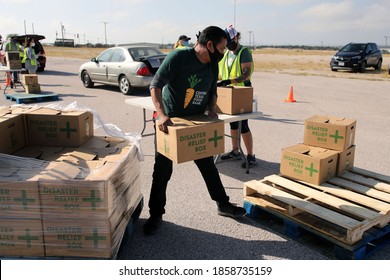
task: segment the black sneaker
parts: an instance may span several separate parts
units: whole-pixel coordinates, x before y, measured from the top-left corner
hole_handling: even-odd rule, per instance
[[[251,156],[253,155],[247,155],[247,159],[249,166],[249,168],[251,168],[256,165],[257,161],[255,155]],[[242,165],[242,168],[246,168],[246,162],[244,161]]]
[[[160,216],[151,216],[146,222],[143,227],[145,236],[146,235],[155,235],[158,230],[159,226],[160,226],[162,221],[162,217]]]
[[[217,203],[218,207],[218,213],[219,215],[229,217],[236,218],[244,216],[246,214],[246,210],[244,208],[240,207],[234,205],[229,202],[224,202],[226,203]]]
[[[234,150],[232,150],[232,151],[226,154],[221,156],[221,160],[227,160],[231,159],[234,160],[238,160],[242,158],[241,153],[239,152],[234,152]]]

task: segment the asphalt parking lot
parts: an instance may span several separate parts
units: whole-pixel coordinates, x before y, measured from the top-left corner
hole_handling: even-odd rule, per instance
[[[389,107],[390,101],[390,81],[375,81],[361,80],[358,73],[350,73],[341,78],[333,78],[317,76],[298,76],[276,73],[255,72],[252,77],[253,86],[258,97],[259,109],[264,115],[262,119],[251,120],[249,124],[254,138],[254,148],[258,163],[247,175],[241,167],[241,162],[226,162],[218,164],[221,177],[231,201],[239,204],[243,202],[242,184],[246,181],[259,180],[268,175],[279,173],[281,148],[303,142],[303,120],[317,114],[357,119],[355,166],[390,176],[390,134],[388,129],[390,121]],[[280,234],[261,224],[246,217],[238,220],[218,216],[215,203],[211,200],[198,170],[193,162],[174,165],[174,172],[168,187],[166,213],[161,229],[156,236],[143,236],[142,226],[148,217],[147,205],[152,174],[154,149],[152,136],[141,139],[141,147],[146,159],[141,163],[142,189],[145,199],[145,206],[137,223],[133,238],[121,257],[127,259],[174,259],[191,260],[212,259],[271,260],[280,259],[303,260],[308,259],[319,260],[328,259],[325,255]],[[84,88],[78,76],[78,68],[85,60],[52,58],[48,58],[47,69],[38,75],[42,91],[59,94],[60,100],[53,102],[65,105],[75,101],[80,105],[90,107],[97,111],[105,122],[115,124],[125,132],[140,132],[142,128],[142,109],[125,104],[125,99],[133,97],[122,95],[118,88],[98,85],[91,89]],[[377,260],[390,260],[390,245],[370,257]],[[296,103],[288,103],[281,101],[286,98],[292,84]],[[0,98],[0,106],[14,105],[16,102]],[[148,96],[148,91],[137,91],[133,96]],[[226,149],[230,150],[230,139],[226,140]],[[3,76],[0,76],[1,81],[3,90]],[[147,129],[153,131],[150,125]]]

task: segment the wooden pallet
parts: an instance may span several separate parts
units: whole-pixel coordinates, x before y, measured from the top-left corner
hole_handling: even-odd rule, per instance
[[[36,102],[53,101],[58,100],[58,94],[32,94],[18,93],[16,94],[5,94],[6,99],[8,99],[12,101],[16,101],[17,104],[27,103]]]
[[[307,229],[319,236],[323,237],[340,246],[349,250],[354,250],[353,244],[361,245],[390,231],[390,191],[389,187],[390,177],[355,168],[352,172],[345,173],[342,177],[335,178],[319,186],[284,178],[277,175],[269,176],[260,181],[252,181],[244,183],[244,189],[245,201],[281,218],[299,227]]]

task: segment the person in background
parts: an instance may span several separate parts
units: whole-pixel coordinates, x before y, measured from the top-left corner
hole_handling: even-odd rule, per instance
[[[181,35],[176,43],[175,42],[174,49],[184,49],[189,47],[189,42],[191,39],[192,38],[185,36],[187,35]]]
[[[208,117],[213,118],[217,117],[215,110],[217,95],[218,63],[222,58],[227,42],[227,36],[223,29],[215,26],[209,26],[200,33],[196,47],[170,52],[164,60],[153,79],[150,88],[151,97],[158,116],[155,128],[168,134],[168,127],[172,125],[171,118],[200,114],[204,114],[208,109]],[[150,217],[143,226],[145,234],[151,235],[156,233],[162,221],[162,216],[165,212],[167,186],[173,171],[173,162],[162,154],[156,152],[149,203],[148,202]],[[217,205],[217,213],[222,216],[227,216],[235,218],[243,216],[247,213],[244,208],[231,204],[223,186],[219,173],[214,163],[214,158],[212,156],[194,161],[204,180],[211,198]],[[197,95],[191,95],[189,89]]]
[[[6,44],[5,48],[5,52],[19,52],[20,56],[19,54],[19,57],[23,56],[20,54],[23,53],[23,49],[17,40],[17,36],[16,35],[12,35],[9,39],[11,40]],[[11,88],[13,88],[14,84],[14,83],[18,81],[18,72],[14,71],[12,72],[13,78],[13,80],[11,80]]]
[[[26,37],[25,41],[24,50],[24,56],[22,62],[23,63],[25,63],[25,68],[29,73],[30,74],[35,74],[37,69],[37,57],[33,48],[35,45],[34,39],[30,37]]]
[[[240,33],[231,25],[225,29],[225,31],[228,37],[227,50],[224,55],[223,59],[219,63],[219,77],[223,81],[218,82],[218,86],[226,86],[230,85],[237,86],[246,86],[250,87],[252,86],[250,78],[253,72],[254,66],[252,55],[250,49],[241,45],[239,42],[240,38]],[[247,160],[250,168],[254,166],[257,160],[253,151],[253,136],[248,124],[248,120],[242,120],[241,133],[247,152]],[[238,149],[238,122],[230,122],[232,145],[232,151],[227,154],[221,156],[221,160],[234,159],[241,159],[242,156]],[[246,169],[246,162],[243,162],[242,167]]]

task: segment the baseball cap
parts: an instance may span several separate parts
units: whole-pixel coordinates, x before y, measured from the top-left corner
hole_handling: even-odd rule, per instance
[[[228,46],[231,43],[235,36],[237,36],[238,32],[236,30],[233,26],[234,25],[230,25],[226,28],[225,29],[225,33],[226,33],[228,37],[227,44]]]
[[[191,38],[186,36],[187,35],[181,35],[179,38],[179,40],[187,41],[191,40]]]

